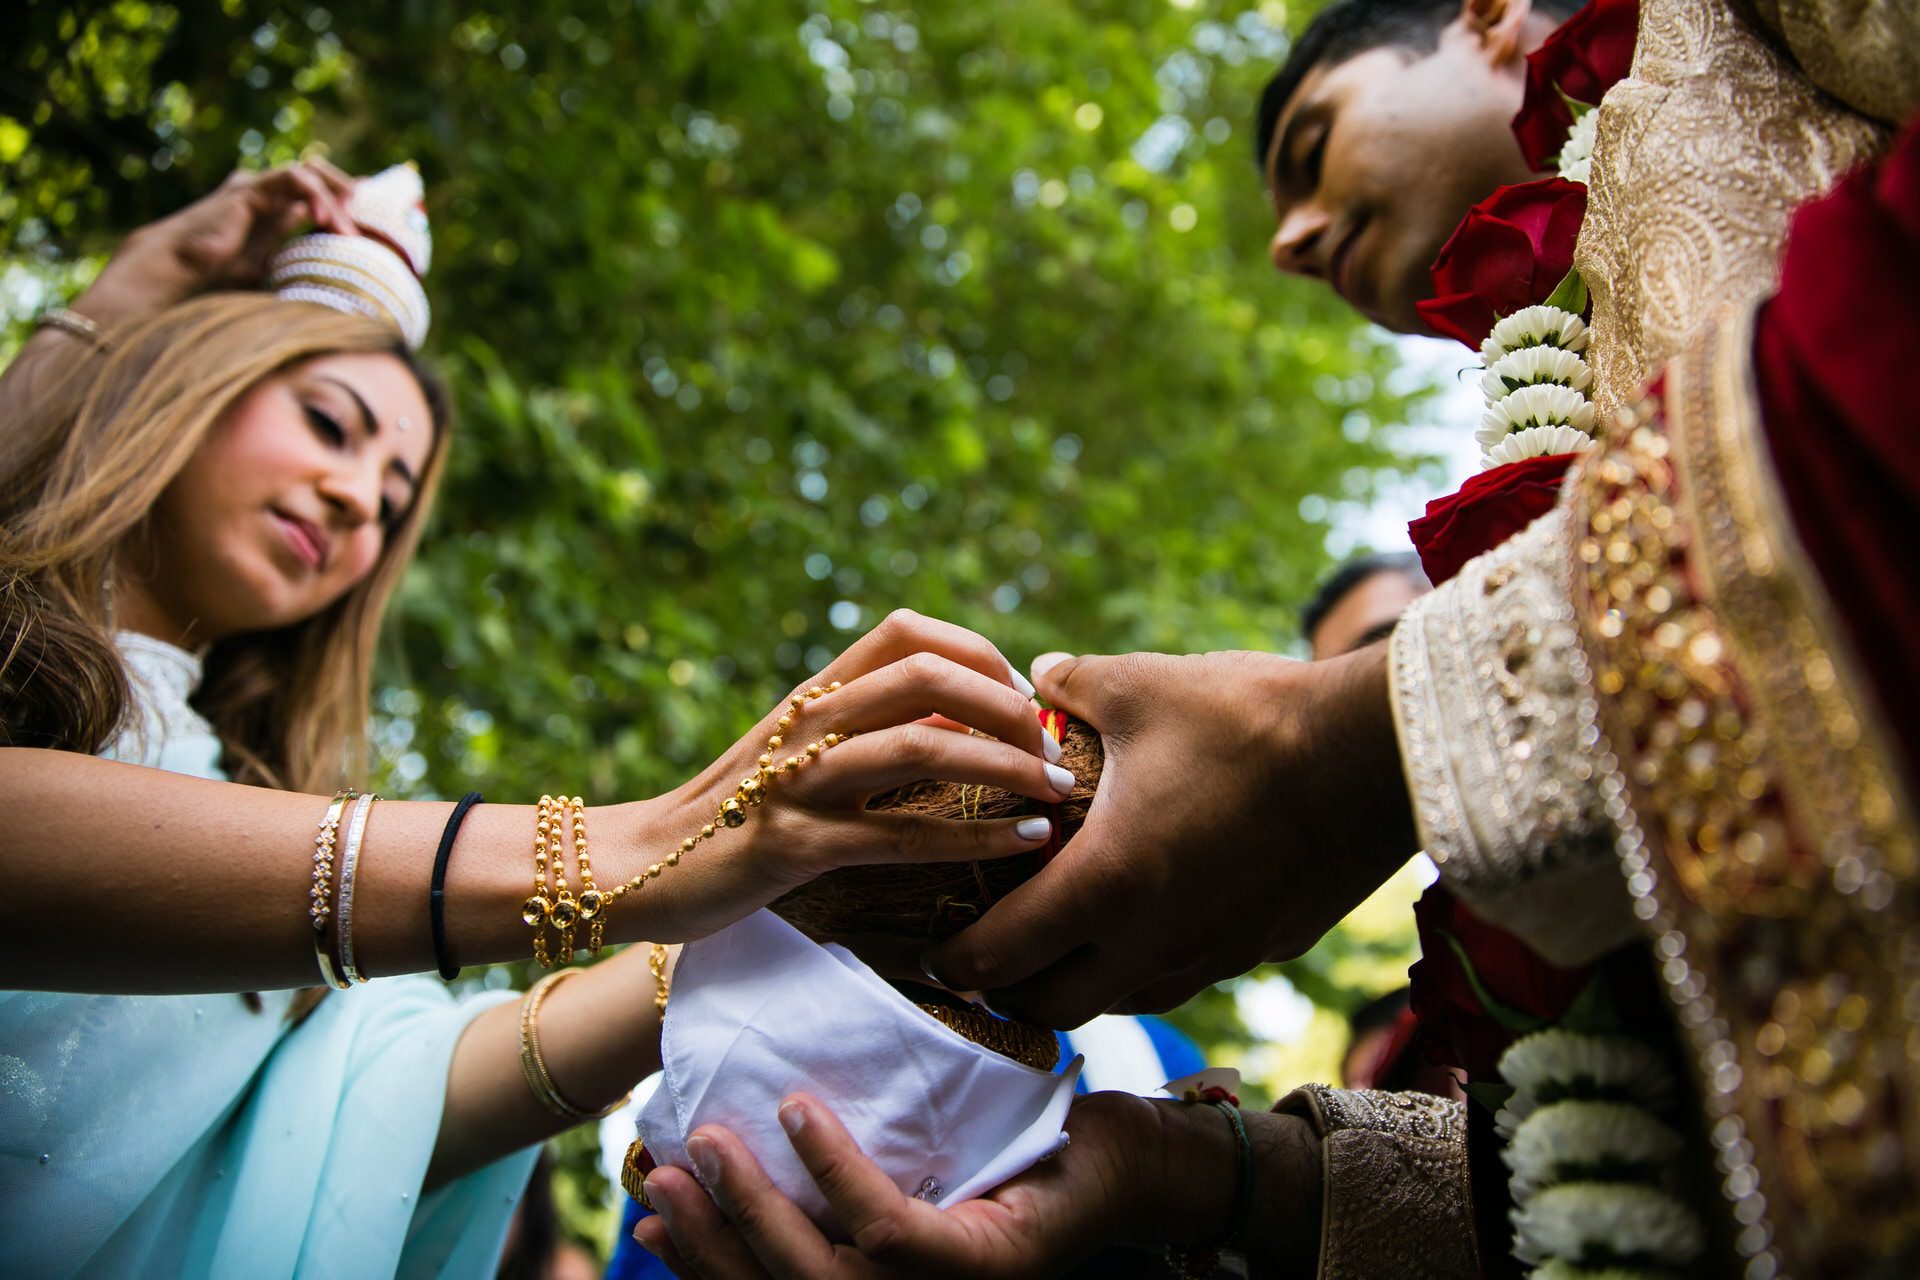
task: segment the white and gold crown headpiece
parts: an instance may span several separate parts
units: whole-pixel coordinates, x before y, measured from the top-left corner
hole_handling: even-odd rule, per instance
[[[431,260],[431,238],[424,206],[424,189],[418,170],[410,163],[394,166],[357,183],[346,208],[362,233],[354,236],[318,233],[293,238],[270,262],[268,286],[281,297],[317,303],[380,320],[398,329],[410,347],[418,349],[426,338],[431,312],[421,282]]]

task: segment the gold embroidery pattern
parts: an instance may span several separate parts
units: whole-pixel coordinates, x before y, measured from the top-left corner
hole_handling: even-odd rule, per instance
[[[1775,32],[1793,53],[1810,79],[1826,92],[1862,112],[1897,127],[1920,106],[1920,9],[1907,0],[1752,0],[1756,19]]]
[[[1618,875],[1613,830],[1600,802],[1585,725],[1569,657],[1579,642],[1571,601],[1570,512],[1560,505],[1499,546],[1467,563],[1453,579],[1414,603],[1402,617],[1390,643],[1392,709],[1422,847],[1435,862],[1445,883],[1482,916],[1524,940],[1550,962],[1567,966],[1585,963],[1638,936]]]
[[[1592,293],[1593,337],[1587,358],[1594,372],[1593,400],[1603,422],[1631,403],[1647,380],[1678,352],[1719,306],[1770,291],[1775,281],[1778,252],[1790,214],[1800,203],[1830,188],[1846,170],[1885,147],[1889,133],[1819,93],[1800,72],[1732,12],[1725,0],[1643,0],[1632,75],[1609,91],[1599,110],[1587,208],[1573,261]]]
[[[1741,323],[1719,330],[1668,368],[1664,422],[1653,400],[1640,405],[1582,472],[1575,494],[1581,586],[1576,590],[1590,681],[1601,696],[1602,788],[1619,831],[1622,869],[1693,1054],[1736,1243],[1756,1280],[1793,1270],[1823,1275],[1920,1250],[1910,1207],[1920,1195],[1916,1068],[1920,1054],[1920,886],[1914,874],[1913,825],[1903,820],[1831,634],[1822,635],[1817,590],[1796,567],[1776,494],[1769,496],[1745,385],[1751,334]]]
[[[1474,1239],[1466,1155],[1464,1107],[1460,1103],[1423,1094],[1344,1090],[1308,1085],[1285,1098],[1274,1110],[1306,1114],[1322,1137],[1324,1179],[1323,1225],[1318,1280],[1372,1280],[1386,1276],[1441,1280],[1473,1280],[1481,1274]]]

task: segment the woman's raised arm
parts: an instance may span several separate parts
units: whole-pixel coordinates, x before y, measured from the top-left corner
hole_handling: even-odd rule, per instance
[[[158,312],[207,290],[257,286],[271,256],[302,222],[339,235],[358,231],[345,208],[354,179],[319,159],[271,170],[234,172],[217,190],[167,217],[133,231],[71,309],[81,319],[39,328],[0,374],[0,432],[31,421],[40,400],[68,369],[117,324]]]

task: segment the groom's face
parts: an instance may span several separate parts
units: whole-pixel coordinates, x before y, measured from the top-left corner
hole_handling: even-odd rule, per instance
[[[1352,308],[1392,330],[1428,333],[1413,304],[1431,294],[1430,268],[1441,247],[1471,206],[1505,184],[1528,181],[1531,176],[1510,126],[1522,98],[1520,76],[1491,65],[1479,43],[1455,26],[1442,32],[1435,52],[1424,55],[1385,45],[1309,71],[1279,116],[1265,164],[1278,224],[1270,245],[1272,261],[1281,271],[1325,280]]]

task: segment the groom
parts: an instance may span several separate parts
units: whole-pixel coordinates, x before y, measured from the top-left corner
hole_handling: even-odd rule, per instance
[[[1661,952],[1676,1002],[1725,988],[1701,1017],[1732,1019],[1705,1066],[1728,1088],[1712,1130],[1734,1226],[1714,1249],[1818,1273],[1858,1254],[1912,1260],[1917,1246],[1898,1209],[1911,1201],[1920,1155],[1895,1131],[1856,1169],[1844,1144],[1883,1113],[1910,1115],[1912,1080],[1872,1073],[1901,1055],[1901,996],[1861,1006],[1874,1020],[1805,1069],[1845,1073],[1841,1112],[1789,1072],[1783,1102],[1767,1098],[1773,1032],[1746,1022],[1741,969],[1718,966],[1716,948],[1749,936],[1737,876],[1772,876],[1781,840],[1798,842],[1777,890],[1810,894],[1798,952],[1768,959],[1773,986],[1793,985],[1811,956],[1870,991],[1900,972],[1865,944],[1920,919],[1911,879],[1876,880],[1865,898],[1852,867],[1912,868],[1914,784],[1912,690],[1873,619],[1915,617],[1920,581],[1878,550],[1920,503],[1911,408],[1896,423],[1859,389],[1893,384],[1899,344],[1816,349],[1833,313],[1875,297],[1884,311],[1862,335],[1910,331],[1912,297],[1877,277],[1920,271],[1920,141],[1809,224],[1778,301],[1707,324],[1725,305],[1769,291],[1789,214],[1881,147],[1920,94],[1920,28],[1909,5],[1814,0],[1787,27],[1760,26],[1716,0],[1644,0],[1631,76],[1604,97],[1576,263],[1592,296],[1595,399],[1625,406],[1663,365],[1675,380],[1523,545],[1478,561],[1422,604],[1392,642],[1313,664],[1250,653],[1043,659],[1035,668],[1041,694],[1100,727],[1109,749],[1100,797],[1079,837],[1045,871],[927,959],[946,986],[992,990],[995,1005],[1063,1026],[1110,1008],[1167,1008],[1208,983],[1305,949],[1423,842],[1463,898],[1547,926],[1526,935],[1538,948],[1607,946],[1636,936],[1611,848],[1632,838],[1649,884],[1632,891],[1666,926]],[[1519,104],[1517,57],[1545,36],[1525,0],[1466,0],[1450,19],[1412,0],[1345,0],[1317,19],[1267,98],[1261,140],[1279,217],[1276,262],[1323,278],[1383,322],[1417,328],[1418,258],[1440,235],[1416,186],[1456,219],[1470,201],[1429,131],[1449,119],[1462,165],[1507,182],[1491,95]],[[1467,1275],[1505,1262],[1505,1240],[1461,1234],[1458,1121],[1404,1097],[1315,1091],[1288,1116],[1246,1116],[1259,1202],[1236,1242],[1272,1248],[1297,1195],[1325,1201],[1320,1274]],[[1043,1223],[1182,1130],[1205,1158],[1150,1178],[1154,1193],[1101,1221],[1143,1230],[1169,1221],[1216,1240],[1235,1226],[1232,1140],[1185,1116],[1123,1121],[1088,1107],[1083,1142],[967,1223],[987,1234],[1024,1227],[1057,1247]],[[799,1099],[789,1130],[872,1254],[897,1256],[919,1216],[889,1207],[829,1118]],[[1712,728],[1745,751],[1661,758],[1661,737],[1638,738],[1650,709],[1684,709],[1696,678],[1702,700],[1738,693]],[[782,1223],[740,1166],[708,1183],[761,1257]],[[1700,810],[1649,786],[1680,775],[1684,760],[1723,805],[1745,864],[1718,859],[1723,835],[1693,834]],[[1800,613],[1816,658],[1765,662],[1777,592],[1827,605]],[[1619,758],[1587,755],[1575,671],[1598,672],[1599,716]],[[1744,520],[1735,549],[1803,545],[1708,572],[1711,528]],[[709,1206],[691,1198],[671,1248],[721,1247]],[[1845,1232],[1821,1198],[1821,1177],[1837,1179],[1874,1230]],[[1711,506],[1720,466],[1745,468],[1743,506]],[[1789,1156],[1826,1146],[1809,1184]],[[1711,898],[1663,898],[1676,873]],[[1355,1158],[1374,1163],[1365,1186],[1340,1183]],[[1837,780],[1870,778],[1853,809]],[[1607,533],[1616,518],[1642,530],[1638,544]],[[1843,879],[1803,879],[1831,855]],[[1804,1034],[1830,1038],[1835,1026],[1811,1014]],[[1442,110],[1454,85],[1477,110]],[[1823,363],[1857,357],[1860,365],[1838,379]],[[1636,679],[1673,691],[1652,705]],[[1832,210],[1880,201],[1852,222]],[[1892,724],[1897,746],[1866,731]],[[1644,554],[1647,582],[1625,570]]]
[[[941,978],[995,991],[997,1004],[1063,1026],[1110,1007],[1168,1008],[1213,980],[1304,951],[1416,847],[1403,786],[1348,774],[1346,762],[1392,745],[1393,722],[1371,690],[1385,688],[1385,645],[1305,668],[1262,654],[1039,660],[1043,694],[1123,739],[1153,775],[1087,846],[1087,859],[1066,859],[929,958]],[[1623,402],[1721,305],[1767,292],[1791,212],[1886,143],[1891,126],[1919,104],[1920,37],[1920,18],[1900,6],[1830,0],[1812,9],[1859,13],[1852,24],[1803,22],[1784,33],[1749,27],[1719,0],[1643,0],[1635,74],[1609,95],[1596,152],[1589,198],[1608,218],[1587,217],[1575,257],[1593,297],[1594,377]],[[1277,214],[1271,254],[1279,269],[1327,281],[1359,311],[1405,333],[1429,331],[1414,304],[1433,293],[1423,270],[1481,187],[1529,177],[1511,122],[1523,99],[1526,59],[1553,31],[1559,0],[1340,0],[1314,20],[1262,97],[1257,145]],[[1195,863],[1249,876],[1268,912],[1223,928],[1205,905],[1215,887],[1181,869]],[[1269,854],[1280,831],[1292,849],[1330,850],[1304,867]],[[1733,218],[1736,230],[1674,243],[1669,225],[1716,227]],[[1800,48],[1805,66],[1776,52],[1776,43]],[[1094,850],[1125,847],[1112,866]],[[1817,46],[1813,31],[1840,33]]]

